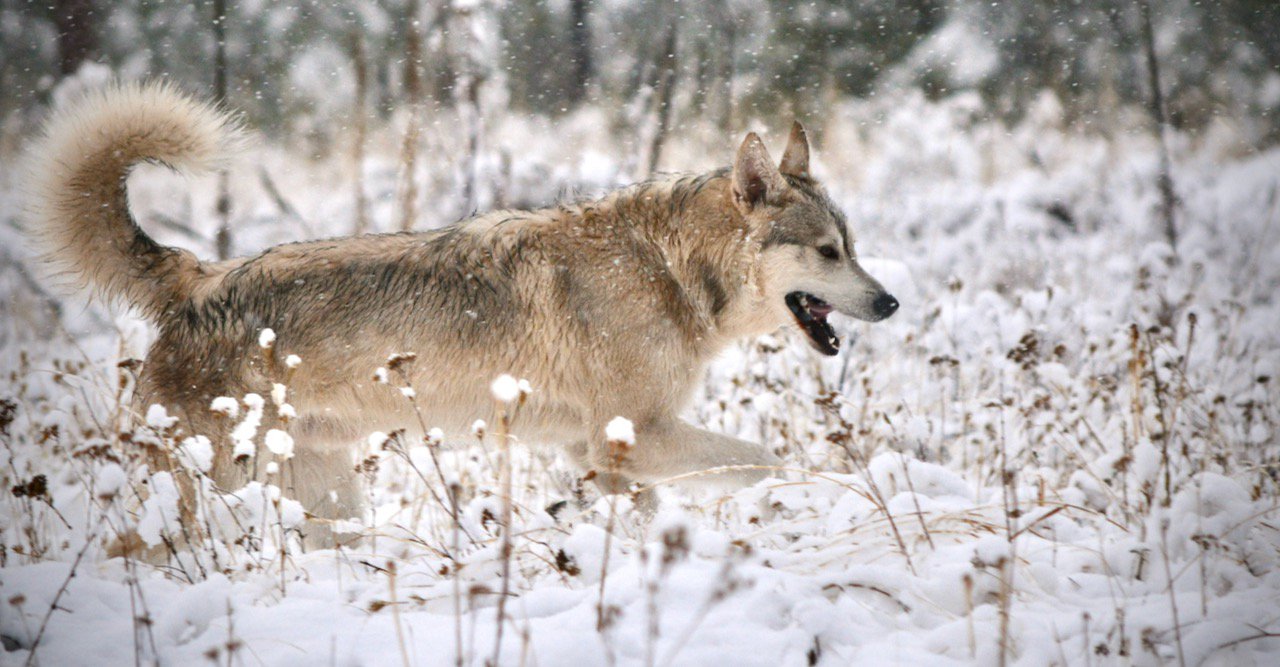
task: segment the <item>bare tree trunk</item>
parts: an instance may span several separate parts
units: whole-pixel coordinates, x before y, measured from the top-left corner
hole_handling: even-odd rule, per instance
[[[676,53],[677,39],[676,22],[671,22],[664,41],[664,47],[659,53],[657,67],[657,87],[655,93],[656,117],[657,123],[650,148],[649,155],[648,173],[654,173],[659,163],[662,149],[668,134],[671,115],[671,108],[676,79]]]
[[[358,235],[365,234],[368,230],[367,207],[363,171],[367,124],[368,66],[361,33],[358,29],[352,31],[350,47],[354,70],[355,96],[353,114],[353,127],[354,133],[352,151],[352,156],[354,171],[354,194],[355,216],[353,234]]]
[[[735,72],[734,59],[736,51],[736,24],[732,15],[732,10],[726,0],[719,0],[716,4],[716,16],[723,33],[723,42],[720,49],[719,57],[720,103],[718,118],[721,131],[727,134],[733,129],[733,112],[734,108],[733,97],[733,79]]]
[[[226,45],[226,23],[227,19],[226,0],[212,0],[212,25],[215,41],[214,85],[216,101],[219,105],[226,105],[228,91]],[[219,221],[219,226],[215,235],[215,251],[219,260],[226,260],[232,255],[232,243],[230,220],[231,203],[229,189],[229,173],[226,168],[218,171],[218,183],[216,205],[216,211]]]
[[[422,36],[418,28],[419,8],[418,0],[408,0],[405,45],[404,92],[409,104],[409,115],[401,152],[401,231],[411,231],[415,225],[417,196],[416,166],[421,116],[424,111],[423,85],[421,78],[421,48]]]
[[[454,15],[456,10],[451,0],[441,0],[431,27],[427,34],[438,33],[440,48],[431,54],[432,63],[430,81],[433,99],[439,104],[449,104],[458,94],[456,90],[459,75],[453,53],[448,45],[451,39],[450,32],[454,27]]]
[[[708,113],[708,92],[713,76],[713,67],[712,46],[705,35],[696,40],[694,81],[690,106],[700,119]]]
[[[481,92],[489,73],[476,33],[482,9],[475,6],[451,6],[452,13],[449,17],[455,31],[454,39],[445,41],[445,49],[455,66],[456,77],[455,90],[455,103],[460,125],[465,133],[466,146],[461,165],[462,174],[461,193],[462,206],[460,217],[472,215],[479,207],[479,173],[480,154],[484,129],[484,118],[481,106]]]
[[[576,105],[585,99],[592,75],[591,40],[589,21],[588,0],[570,0],[570,45],[573,63],[573,71],[571,83],[568,93],[569,103]]]
[[[467,148],[463,166],[462,210],[461,217],[467,217],[477,210],[477,184],[480,141],[482,130],[482,118],[479,100],[479,93],[483,80],[480,76],[469,74],[460,78],[461,96],[459,111],[463,118],[467,133]]]
[[[98,41],[94,26],[98,18],[95,14],[93,0],[56,0],[53,4],[54,20],[58,33],[57,37],[59,70],[63,76],[73,74],[84,61],[93,59],[97,52]]]
[[[509,193],[511,180],[512,162],[510,152],[504,149],[499,154],[499,173],[494,181],[493,204],[493,209],[505,209],[510,206]]]
[[[1160,213],[1164,224],[1164,234],[1176,257],[1177,231],[1175,220],[1177,201],[1171,170],[1171,163],[1166,136],[1168,124],[1163,92],[1161,85],[1158,61],[1155,50],[1151,11],[1149,0],[1138,0],[1144,49],[1146,54],[1147,70],[1150,88],[1150,101],[1149,110],[1157,125],[1159,160],[1158,186],[1161,197]]]

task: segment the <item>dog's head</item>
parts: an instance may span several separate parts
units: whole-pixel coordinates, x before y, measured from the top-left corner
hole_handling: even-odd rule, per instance
[[[779,166],[775,166],[759,136],[749,133],[738,151],[731,175],[732,200],[761,244],[757,271],[772,313],[789,312],[816,350],[829,356],[838,353],[839,341],[826,318],[833,310],[868,322],[881,321],[897,311],[898,301],[858,264],[853,239],[845,219],[809,172],[809,146],[804,128],[796,122]]]

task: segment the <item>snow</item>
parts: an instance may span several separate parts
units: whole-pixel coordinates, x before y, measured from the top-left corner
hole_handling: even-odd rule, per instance
[[[1280,656],[1275,600],[1280,599],[1280,503],[1275,478],[1280,375],[1280,237],[1275,228],[1280,151],[1236,155],[1206,137],[1174,143],[1183,235],[1172,247],[1153,222],[1155,152],[1146,136],[1092,137],[1060,131],[1060,106],[1046,98],[1021,126],[1006,129],[979,119],[969,98],[937,103],[886,93],[876,103],[836,103],[814,167],[850,220],[864,267],[899,297],[903,309],[886,323],[832,319],[845,343],[838,358],[819,358],[790,329],[734,346],[712,364],[684,419],[712,431],[763,443],[784,459],[784,469],[749,489],[688,491],[659,486],[652,515],[629,497],[600,497],[553,448],[512,446],[513,547],[501,664],[840,665],[997,664],[1006,609],[1010,664],[1166,664],[1270,665]],[[411,665],[483,664],[493,656],[500,579],[501,491],[486,422],[475,420],[470,440],[428,425],[424,446],[362,468],[373,510],[327,526],[350,541],[339,549],[304,549],[305,515],[289,487],[304,458],[276,461],[306,444],[303,428],[263,429],[267,399],[285,417],[287,372],[209,404],[225,430],[202,436],[182,432],[165,410],[149,408],[121,439],[116,362],[142,356],[150,335],[132,319],[89,306],[65,311],[70,342],[4,323],[0,369],[11,382],[0,394],[17,405],[0,458],[6,491],[44,474],[49,502],[0,493],[0,633],[21,645],[3,660],[22,664],[34,633],[66,584],[35,655],[40,664],[202,663],[265,664],[401,664],[400,634]],[[560,147],[531,121],[494,119],[494,139],[530,148],[512,164],[529,196],[553,196],[558,173],[588,173],[592,187],[611,182],[623,151],[603,135],[585,152]],[[346,234],[347,190],[332,187],[337,167],[267,145],[256,148],[319,237]],[[149,222],[185,192],[210,202],[213,182],[173,180],[141,170],[130,182],[132,206],[163,244],[190,242]],[[255,189],[235,192],[245,250],[300,238]],[[200,474],[228,443],[239,457],[269,450],[270,482],[218,489]],[[187,538],[197,546],[158,565],[109,556],[116,531],[131,529],[159,553]],[[188,488],[205,498],[197,532],[182,536],[176,500]],[[921,62],[944,60],[977,37],[942,34]],[[499,401],[516,401],[533,389],[512,376],[492,392]],[[693,164],[730,152],[690,140],[682,150]],[[143,449],[176,454],[173,471],[126,454]],[[605,437],[642,446],[626,419],[611,421]],[[359,433],[363,456],[382,449],[387,433]],[[458,526],[442,493],[439,480],[458,490]],[[294,76],[332,80],[316,59]],[[1056,202],[1071,211],[1072,228],[1045,211]],[[985,54],[956,65],[980,75]],[[389,383],[386,368],[355,371]],[[381,209],[380,230],[393,229],[390,209]],[[5,299],[22,287],[0,281]],[[0,176],[0,202],[13,201]]]
[[[211,468],[214,455],[212,444],[208,437],[201,435],[197,435],[183,440],[179,450],[180,457],[185,464],[199,471],[206,472]]]
[[[163,534],[167,534],[173,526],[177,526],[178,514],[178,502],[179,494],[172,475],[162,472],[153,474],[150,481],[150,496],[142,504],[142,515],[137,524],[137,535],[149,546],[154,547],[161,544]]]
[[[97,495],[101,498],[112,498],[124,487],[128,480],[127,474],[122,467],[116,464],[108,464],[100,470],[95,480]]]
[[[261,395],[254,393],[246,394],[243,400],[246,409],[243,419],[231,432],[231,438],[234,444],[234,454],[235,458],[256,456],[257,447],[253,440],[256,436],[262,419],[265,402]]]
[[[287,393],[287,388],[284,384],[278,383],[273,383],[270,396],[273,404],[278,407],[286,403]]]
[[[269,429],[264,437],[264,443],[268,450],[277,456],[287,459],[294,457],[294,439],[287,432],[277,429]]]
[[[608,441],[630,445],[635,445],[635,432],[634,427],[631,421],[625,418],[619,416],[614,418],[606,424],[605,434]]]
[[[229,397],[216,397],[211,403],[210,410],[234,419],[239,413],[239,403],[236,399]]]
[[[511,403],[517,400],[521,393],[519,383],[513,376],[504,374],[499,376],[492,382],[490,387],[493,398],[497,401],[503,403]]]
[[[171,428],[178,422],[178,418],[168,415],[164,406],[155,404],[151,404],[148,408],[146,416],[146,424],[150,427],[157,430],[163,430]]]
[[[270,328],[265,328],[261,330],[258,339],[258,345],[263,349],[269,349],[274,346],[276,338],[275,332]]]

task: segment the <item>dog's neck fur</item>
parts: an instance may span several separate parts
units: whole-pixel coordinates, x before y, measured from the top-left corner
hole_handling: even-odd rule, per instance
[[[744,217],[733,203],[728,168],[699,174],[671,174],[614,191],[598,200],[576,204],[571,208],[584,223],[624,220],[629,226],[624,229],[662,251],[677,282],[683,286],[698,320],[704,325],[699,337],[716,350],[739,338],[766,333],[783,324],[764,317],[760,302],[762,287],[755,283],[760,278],[753,269],[763,240],[754,234]]]

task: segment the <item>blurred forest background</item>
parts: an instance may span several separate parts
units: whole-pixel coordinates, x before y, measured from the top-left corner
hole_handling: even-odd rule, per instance
[[[671,0],[298,0],[292,1],[4,0],[0,26],[0,118],[9,118],[8,136],[47,103],[56,81],[90,62],[105,64],[123,77],[166,76],[208,95],[224,94],[228,105],[246,113],[251,124],[274,135],[307,134],[322,142],[334,125],[387,122],[397,109],[416,104],[426,111],[476,107],[489,114],[506,110],[556,117],[588,105],[607,109],[614,128],[653,135],[698,122],[732,133],[758,121],[780,127],[801,116],[820,137],[827,107],[841,97],[871,98],[888,89],[916,88],[932,100],[972,91],[980,96],[984,115],[1016,123],[1045,91],[1053,92],[1071,124],[1095,132],[1116,131],[1118,110],[1150,104],[1143,1],[1091,0],[1010,3],[972,0],[869,0],[865,1],[723,0],[684,3]],[[1150,4],[1151,41],[1171,126],[1193,133],[1222,118],[1238,124],[1248,139],[1259,146],[1280,140],[1280,4],[1271,0],[1157,0]]]
[[[745,129],[779,132],[800,118],[839,180],[833,187],[858,186],[860,159],[896,112],[913,108],[917,125],[932,113],[953,130],[926,140],[952,158],[949,137],[967,135],[983,143],[981,163],[936,175],[992,183],[1003,157],[990,138],[1014,132],[1150,141],[1160,157],[1158,226],[1176,244],[1176,161],[1207,146],[1222,159],[1252,154],[1280,140],[1280,4],[1271,0],[1090,0],[1006,3],[971,0],[873,0],[862,2],[771,0],[554,0],[302,0],[282,3],[253,0],[154,1],[150,0],[2,0],[0,37],[0,155],[16,155],[57,98],[114,77],[127,80],[162,77],[241,113],[249,126],[293,157],[333,167],[329,181],[345,183],[346,203],[319,215],[351,221],[342,229],[357,233],[436,227],[491,207],[539,207],[560,196],[633,182],[659,170],[692,171],[721,165]],[[162,221],[223,259],[248,248],[231,231],[247,224],[246,187],[267,194],[277,217],[298,221],[293,238],[315,234],[287,195],[289,166],[259,164],[254,185],[223,176],[215,202],[188,203]],[[1015,160],[1033,168],[1043,163],[1037,142],[1022,141]],[[1074,225],[1074,212],[1052,213]],[[939,167],[909,166],[917,175]]]

